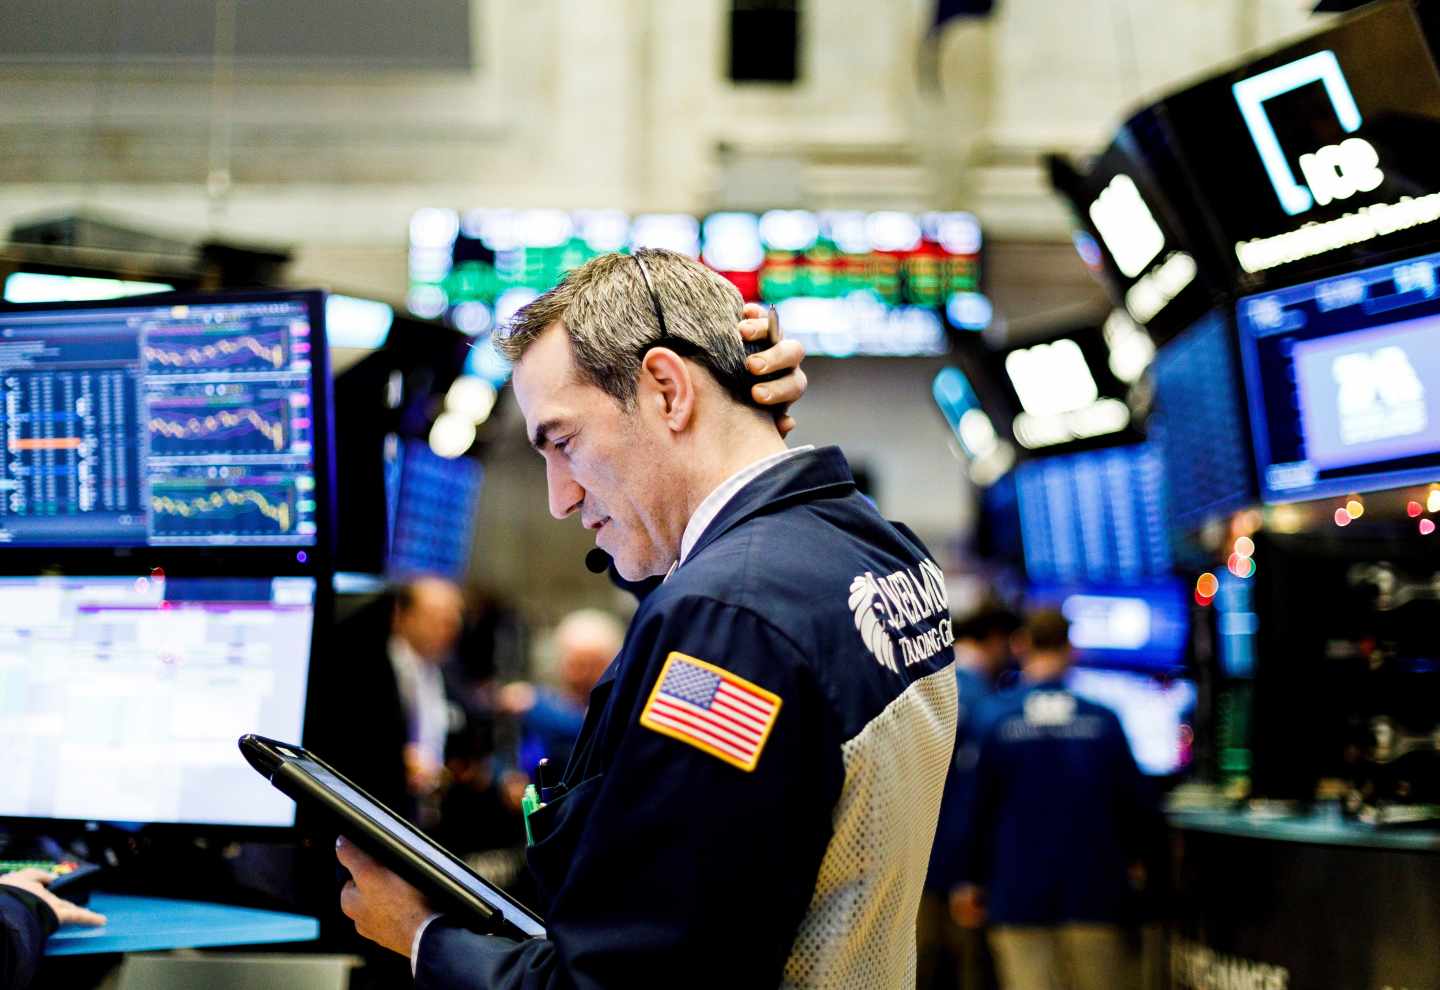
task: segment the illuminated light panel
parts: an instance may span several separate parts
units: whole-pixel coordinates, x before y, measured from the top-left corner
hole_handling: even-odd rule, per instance
[[[958,292],[950,294],[946,307],[947,315],[953,325],[966,330],[981,331],[989,327],[993,319],[994,312],[992,303],[984,294],[977,292]]]
[[[1426,504],[1427,511],[1434,513],[1440,513],[1440,489],[1433,489],[1428,493]]]
[[[761,223],[754,214],[731,212],[712,214],[705,219],[703,226],[704,245],[702,259],[706,265],[720,272],[745,272],[758,271],[764,261],[765,253],[761,240]]]
[[[461,456],[469,450],[476,438],[476,423],[467,416],[452,412],[445,412],[437,417],[429,433],[429,446],[434,453],[442,458],[453,459]]]
[[[1133,180],[1127,175],[1117,173],[1089,207],[1088,213],[1117,266],[1127,278],[1135,278],[1164,250],[1165,238]]]
[[[4,284],[4,301],[14,303],[35,303],[110,299],[173,290],[173,286],[166,283],[129,281],[106,278],[74,276],[27,272],[14,272],[7,277]]]
[[[326,341],[331,347],[378,348],[386,342],[394,317],[393,309],[384,302],[335,294],[326,297]]]
[[[1421,535],[1429,535],[1435,532],[1436,526],[1435,521],[1428,519],[1421,519],[1418,525],[1419,531]]]
[[[776,250],[798,252],[807,250],[814,246],[820,235],[820,225],[818,217],[813,212],[798,210],[772,210],[761,215],[758,221],[758,233],[766,247]]]
[[[454,242],[460,231],[460,218],[455,210],[436,208],[423,208],[416,211],[412,216],[410,224],[410,244],[416,247],[447,247]]]

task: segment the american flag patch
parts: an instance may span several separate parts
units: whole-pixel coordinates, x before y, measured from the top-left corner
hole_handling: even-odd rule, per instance
[[[678,652],[670,653],[640,718],[640,725],[696,747],[747,772],[755,768],[782,703],[780,697],[721,668]]]

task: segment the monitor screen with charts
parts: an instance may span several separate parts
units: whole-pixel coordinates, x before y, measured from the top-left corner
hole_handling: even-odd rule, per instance
[[[9,769],[0,778],[0,818],[280,827],[293,825],[294,804],[281,793],[252,787],[252,773],[234,745],[241,733],[260,731],[287,738],[302,736],[317,582],[312,578],[0,577],[0,748]]]
[[[20,307],[0,311],[0,423],[5,448],[0,463],[0,544],[21,547],[149,547],[310,546],[318,541],[317,468],[326,450],[322,296],[317,293],[288,292],[226,296],[164,297]]]

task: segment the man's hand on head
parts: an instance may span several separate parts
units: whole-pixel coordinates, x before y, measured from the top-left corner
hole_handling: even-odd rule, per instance
[[[765,375],[777,372],[787,372],[780,377],[752,386],[752,395],[759,404],[776,407],[777,426],[782,436],[787,435],[796,425],[793,417],[788,414],[788,406],[801,398],[807,388],[807,377],[800,367],[805,355],[804,347],[798,341],[783,339],[772,346],[749,357],[745,365],[752,375]],[[748,303],[744,308],[739,328],[742,338],[748,342],[767,340],[769,332],[769,323],[766,310],[760,304]]]
[[[409,958],[417,929],[435,912],[421,893],[342,836],[336,842],[336,856],[351,876],[341,892],[341,910],[355,923],[357,934]]]
[[[61,925],[76,924],[94,926],[104,926],[108,921],[104,916],[56,896],[46,889],[47,885],[55,879],[54,875],[44,870],[29,868],[0,876],[0,885],[7,886],[29,893],[50,907]]]

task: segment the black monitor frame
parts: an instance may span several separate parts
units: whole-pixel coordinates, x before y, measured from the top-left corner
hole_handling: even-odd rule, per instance
[[[318,290],[279,289],[230,292],[166,292],[114,299],[50,303],[0,304],[0,313],[105,310],[162,305],[205,305],[300,300],[307,306],[311,330],[311,397],[317,533],[313,546],[96,547],[92,546],[0,547],[0,576],[65,575],[81,577],[146,576],[158,567],[169,577],[311,577],[315,579],[314,620],[308,664],[303,739],[309,740],[321,702],[315,688],[324,681],[317,672],[322,659],[330,654],[335,546],[335,473],[332,401],[328,349],[325,345],[325,292]],[[157,836],[211,836],[219,838],[276,840],[294,833],[300,824],[272,826],[184,822],[118,823]],[[80,833],[111,823],[97,820],[15,817],[0,818],[0,824],[15,831]]]

